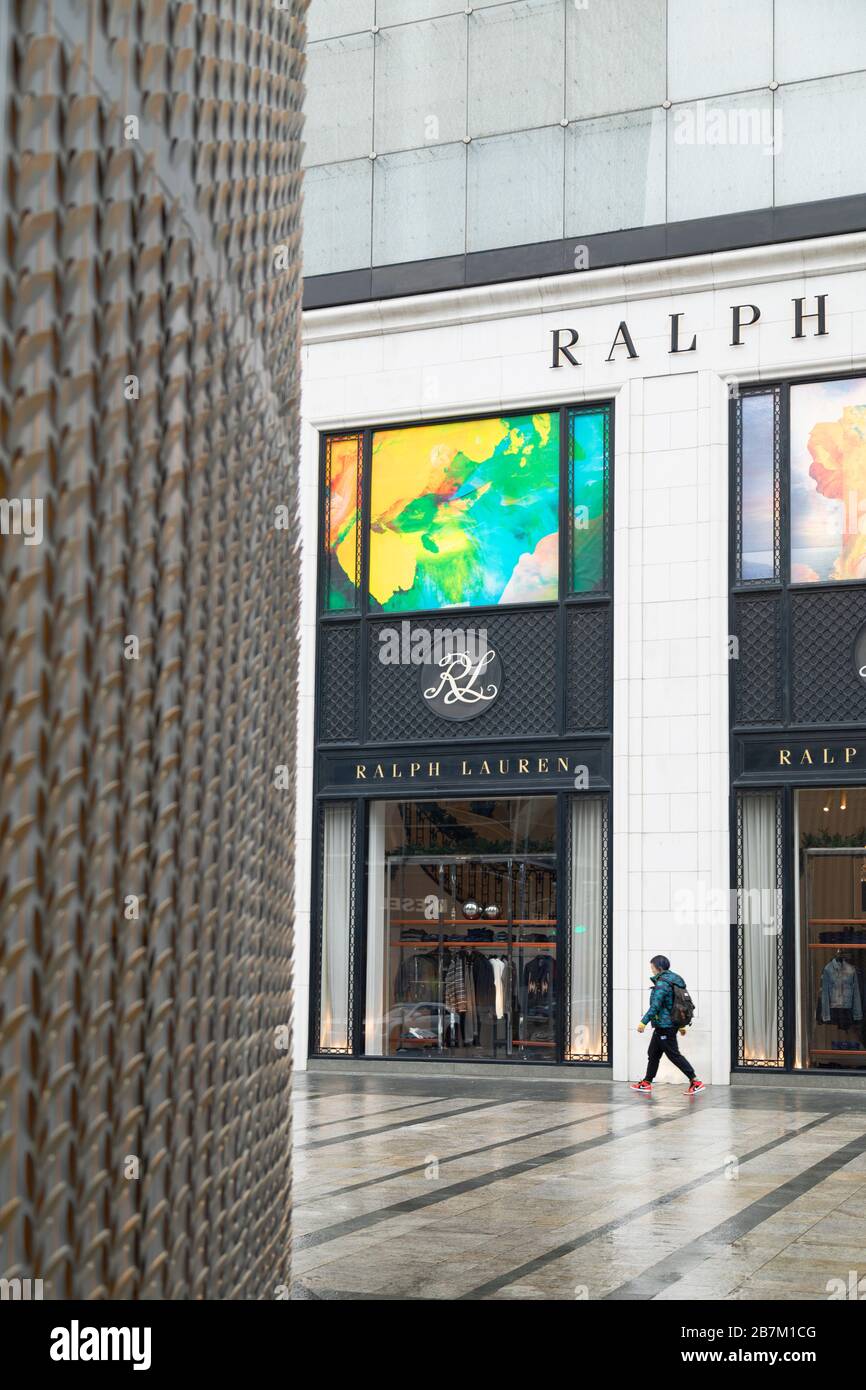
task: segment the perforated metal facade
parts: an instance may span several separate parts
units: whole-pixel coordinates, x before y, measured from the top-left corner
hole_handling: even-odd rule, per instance
[[[11,534],[0,537],[0,741],[0,924],[4,1132],[14,1137],[0,1149],[3,1276],[43,1279],[47,1298],[268,1298],[289,1281],[289,1045],[297,562],[295,501],[301,122],[306,0],[66,1],[61,6],[21,1],[4,8],[3,406],[5,437],[0,497],[43,502],[42,544]]]

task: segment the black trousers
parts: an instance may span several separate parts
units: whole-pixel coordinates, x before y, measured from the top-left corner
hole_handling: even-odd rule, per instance
[[[645,1079],[652,1082],[657,1073],[663,1053],[681,1071],[691,1080],[696,1076],[691,1065],[679,1050],[676,1027],[662,1029],[654,1026],[648,1050],[648,1062]]]

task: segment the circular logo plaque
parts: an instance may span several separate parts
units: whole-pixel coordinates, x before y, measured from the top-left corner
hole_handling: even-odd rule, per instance
[[[855,640],[854,649],[854,658],[855,670],[862,684],[866,684],[866,624],[859,631]]]
[[[447,652],[437,662],[425,664],[421,669],[420,687],[423,700],[437,715],[452,721],[464,721],[477,717],[493,704],[501,692],[503,681],[502,663],[496,652],[490,646],[475,652],[470,646],[464,651]]]

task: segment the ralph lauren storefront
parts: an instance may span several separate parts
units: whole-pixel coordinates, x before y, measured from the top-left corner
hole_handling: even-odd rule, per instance
[[[841,1073],[866,1072],[866,508],[866,379],[862,375],[785,381],[747,389],[732,403],[731,633],[732,882],[738,887],[732,948],[736,984],[732,1047],[736,1070]]]
[[[321,546],[318,598],[311,1056],[441,1061],[606,1065],[610,1059],[612,614],[611,511],[612,407],[604,402],[323,435],[321,457]]]

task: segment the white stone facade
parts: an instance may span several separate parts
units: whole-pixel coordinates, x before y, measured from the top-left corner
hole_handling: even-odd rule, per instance
[[[728,408],[736,383],[866,370],[866,235],[852,235],[316,311],[304,319],[301,495],[304,563],[301,690],[299,715],[295,1042],[297,1067],[306,1066],[308,1024],[319,433],[339,428],[608,399],[614,400],[614,619],[612,1048],[615,1080],[642,1076],[646,1041],[634,1031],[646,1000],[648,957],[663,950],[696,994],[699,1012],[687,1049],[700,1077],[717,1085],[729,1082],[731,1022],[729,891],[728,518]],[[555,329],[576,329],[578,366],[550,367]],[[826,335],[816,336],[817,318],[806,317],[803,338],[794,338],[794,299],[804,297],[806,314],[815,311],[817,295],[826,295]],[[743,345],[731,346],[732,305],[758,305],[761,319],[742,331]],[[620,321],[627,323],[638,357],[618,346],[608,361]],[[696,350],[671,354],[671,315],[680,314],[679,346]]]

